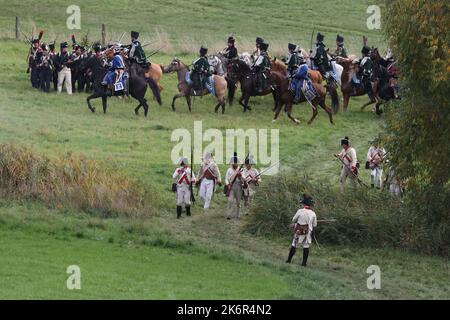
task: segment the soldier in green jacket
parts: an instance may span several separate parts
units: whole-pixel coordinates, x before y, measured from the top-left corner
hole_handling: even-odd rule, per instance
[[[150,64],[147,60],[145,53],[139,40],[138,41],[139,36],[139,32],[133,31],[131,33],[131,40],[132,42],[130,46],[129,59],[133,62],[135,62],[142,66],[142,67],[147,68],[151,65]]]
[[[334,54],[337,57],[348,58],[347,50],[344,45],[344,39],[342,36],[338,35],[337,34],[336,43],[337,47]]]
[[[265,42],[262,42],[259,46],[260,51],[260,55],[259,56],[255,62],[252,68],[256,73],[257,77],[257,89],[258,93],[262,93],[265,89],[266,83],[265,71],[271,69],[271,63],[267,50],[269,46],[269,44]]]
[[[298,51],[298,47],[294,44],[290,43],[288,45],[289,55],[287,60],[285,63],[287,66],[287,73],[288,77],[292,78],[298,68],[302,63],[302,59],[303,60]]]
[[[206,56],[208,52],[208,48],[202,46],[200,50],[200,57],[193,62],[193,68],[191,74],[191,79],[193,83],[194,93],[195,95],[196,91],[200,91],[204,89],[206,84],[207,79],[211,76],[210,71],[210,66],[208,60]]]
[[[318,33],[317,38],[316,49],[316,53],[314,57],[314,62],[316,66],[323,76],[324,75],[327,79],[329,76],[328,71],[332,70],[331,69],[329,61],[328,56],[327,50],[323,42],[325,36],[320,33]]]

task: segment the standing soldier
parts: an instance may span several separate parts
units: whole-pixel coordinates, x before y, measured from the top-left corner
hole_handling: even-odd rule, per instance
[[[48,52],[47,50],[47,46],[44,42],[41,46],[41,51],[39,55],[38,65],[40,82],[41,86],[41,90],[45,92],[50,92],[50,84],[52,77],[52,62],[51,57]]]
[[[295,44],[289,43],[288,46],[289,54],[287,59],[286,60],[287,70],[287,74],[289,78],[292,78],[295,73],[300,65],[302,61],[302,58],[299,53],[299,48]]]
[[[292,259],[296,252],[298,244],[301,244],[303,248],[303,255],[302,266],[306,267],[309,254],[309,248],[312,242],[312,234],[314,229],[317,225],[317,218],[315,213],[312,209],[314,203],[312,197],[305,194],[301,203],[303,204],[303,208],[298,210],[293,218],[292,222],[294,223],[295,233],[294,239],[286,263],[291,263]]]
[[[32,41],[32,45],[31,52],[29,58],[29,70],[31,70],[30,76],[30,80],[33,88],[38,89],[40,88],[39,74],[38,65],[37,67],[38,61],[38,57],[41,51],[39,39],[33,39]]]
[[[184,202],[186,210],[186,215],[191,217],[191,184],[195,182],[195,176],[189,166],[189,162],[187,158],[182,157],[179,162],[180,167],[176,169],[173,175],[174,182],[176,183],[177,201],[177,219],[181,218],[182,210],[183,201]]]
[[[316,52],[314,58],[313,57],[314,63],[315,65],[324,77],[328,79],[330,75],[329,74],[330,69],[331,71],[330,64],[328,57],[328,50],[323,43],[324,37],[325,36],[320,33],[318,33],[317,38],[316,48]]]
[[[204,162],[201,167],[198,176],[199,178],[196,183],[197,185],[200,184],[200,196],[204,203],[204,209],[209,209],[212,198],[215,191],[216,185],[220,185],[222,184],[220,171],[217,165],[214,161],[212,153],[207,152],[204,158]]]
[[[245,213],[248,214],[249,204],[253,201],[257,186],[258,186],[261,181],[261,176],[257,169],[256,170],[253,166],[256,164],[254,160],[253,156],[249,156],[245,163],[246,166],[243,171],[244,175],[246,178],[247,186],[244,190],[244,203]]]
[[[341,145],[343,149],[340,154],[335,154],[335,157],[339,158],[343,163],[343,165],[340,176],[341,192],[344,192],[345,188],[345,184],[348,177],[350,177],[353,184],[356,185],[357,177],[358,177],[357,158],[356,151],[351,145],[348,137],[341,140]]]
[[[52,64],[52,80],[55,92],[56,90],[57,92],[58,74],[56,66],[57,64],[56,60],[57,58],[57,53],[55,47],[55,43],[51,43],[50,45],[49,43],[49,55],[51,62],[52,60],[51,66]]]
[[[56,60],[58,73],[58,78],[57,91],[59,95],[62,91],[62,86],[65,81],[65,84],[68,95],[72,95],[72,87],[71,72],[70,65],[72,62],[70,59],[69,53],[67,51],[68,45],[66,41],[60,44],[61,52],[57,56]]]
[[[193,62],[193,68],[191,74],[191,79],[193,83],[194,95],[197,95],[197,91],[200,93],[205,87],[206,82],[210,74],[210,66],[208,60],[206,56],[208,52],[208,48],[202,46],[200,49],[200,57]]]
[[[236,202],[237,208],[237,219],[240,220],[240,214],[241,200],[243,193],[243,188],[247,186],[245,174],[243,172],[241,167],[239,167],[240,162],[235,152],[233,157],[231,157],[230,163],[231,167],[227,171],[225,179],[226,191],[226,195],[228,198],[227,216],[227,220],[231,220],[232,212],[232,208],[233,202]]]
[[[265,82],[266,77],[265,74],[266,70],[270,70],[271,68],[271,64],[269,56],[267,52],[269,46],[266,42],[262,42],[259,46],[260,50],[260,54],[256,61],[255,62],[252,68],[256,73],[257,79],[256,84],[258,93],[262,93],[264,90],[266,86],[266,80]]]
[[[344,45],[344,37],[337,35],[336,42],[336,47],[337,45],[334,55],[336,56],[334,57],[348,58],[347,50]]]
[[[386,152],[384,148],[380,147],[380,143],[379,139],[375,139],[372,143],[372,145],[369,149],[367,154],[367,158],[368,166],[371,171],[371,188],[374,189],[376,184],[377,189],[381,190],[382,186],[383,164],[386,156]]]

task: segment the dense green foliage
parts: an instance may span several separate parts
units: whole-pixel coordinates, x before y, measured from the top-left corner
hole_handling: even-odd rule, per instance
[[[392,105],[388,111],[386,140],[398,174],[407,180],[408,194],[407,201],[409,212],[431,228],[431,236],[441,251],[448,251],[450,236],[450,157],[450,107],[448,94],[450,90],[450,33],[448,32],[450,24],[450,9],[448,1],[403,0],[388,3],[385,21],[385,32],[390,45],[393,49],[401,71],[402,100]]]

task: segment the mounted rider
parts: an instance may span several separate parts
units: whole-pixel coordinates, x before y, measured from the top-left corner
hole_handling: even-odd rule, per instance
[[[114,45],[106,51],[107,56],[108,60],[112,60],[111,66],[105,76],[102,82],[102,85],[107,85],[109,89],[112,89],[111,93],[117,90],[113,87],[115,84],[122,80],[123,75],[124,77],[125,64],[122,57],[121,53],[121,49],[118,45]]]
[[[303,56],[299,51],[299,47],[295,44],[289,43],[288,46],[289,54],[285,62],[287,66],[287,74],[289,78],[292,78],[296,72],[298,68],[304,61]]]
[[[336,49],[334,53],[334,57],[348,58],[348,55],[347,50],[344,44],[344,37],[337,35],[336,42]]]
[[[373,72],[374,64],[371,58],[370,59],[371,50],[368,46],[364,46],[361,52],[363,56],[361,61],[359,65],[360,75],[361,82],[365,90],[368,95],[370,100],[374,102],[375,100],[373,92],[372,82],[373,80]]]
[[[136,63],[145,69],[148,69],[151,64],[147,59],[146,55],[140,42],[138,39],[140,34],[138,34],[140,33],[135,31],[131,31],[131,44],[126,47],[130,49],[129,50],[128,57],[131,63]]]
[[[260,50],[260,54],[256,61],[255,62],[252,67],[252,69],[256,74],[256,84],[258,93],[262,93],[266,87],[266,77],[265,73],[269,70],[270,72],[271,67],[271,63],[270,58],[267,52],[268,47],[269,49],[269,44],[265,42],[264,42],[259,45]]]
[[[231,35],[228,39],[228,47],[226,48],[222,51],[223,55],[227,60],[226,63],[227,75],[231,75],[232,74],[231,70],[232,72],[233,61],[239,59],[237,47],[236,49],[235,44],[235,38]]]
[[[331,69],[330,62],[328,58],[328,50],[323,43],[324,37],[325,36],[320,33],[317,34],[316,52],[313,59],[315,65],[320,72],[324,77],[328,79],[330,77],[330,73]]]
[[[307,64],[302,64],[297,70],[295,74],[293,75],[292,80],[290,86],[290,91],[295,93],[294,103],[299,103],[301,99],[302,95],[305,95],[305,99],[310,102],[315,99],[318,95],[310,78],[309,73],[309,68]]]
[[[208,79],[211,75],[210,70],[210,65],[207,57],[208,49],[203,45],[200,49],[200,57],[193,62],[193,66],[192,71],[190,76],[193,83],[194,95],[204,90]]]
[[[259,37],[257,37],[255,43],[256,50],[253,52],[251,56],[253,64],[256,61],[260,55],[260,47],[261,43],[265,42],[263,38]]]

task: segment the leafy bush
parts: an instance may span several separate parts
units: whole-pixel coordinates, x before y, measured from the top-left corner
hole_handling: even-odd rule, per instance
[[[319,220],[328,219],[337,219],[333,223],[320,223],[315,233],[320,242],[341,245],[379,247],[387,246],[420,250],[427,253],[437,253],[448,256],[449,250],[449,238],[444,237],[445,232],[434,229],[434,226],[424,223],[423,216],[408,211],[408,207],[397,198],[392,197],[388,192],[381,192],[362,188],[350,189],[344,194],[325,183],[311,183],[308,177],[290,174],[275,177],[267,180],[259,189],[248,222],[244,228],[250,233],[274,237],[285,237],[289,239],[294,235],[289,226],[295,213],[300,207],[300,196],[304,193],[311,194],[315,200],[315,211]]]
[[[149,198],[144,189],[131,180],[124,174],[111,169],[101,163],[88,159],[83,156],[75,156],[69,153],[55,160],[38,155],[28,148],[15,146],[10,144],[0,144],[0,191],[3,195],[18,199],[38,199],[54,207],[63,207],[68,206],[103,216],[116,216],[120,215],[134,217],[151,215],[152,211],[150,205],[154,199]]]

